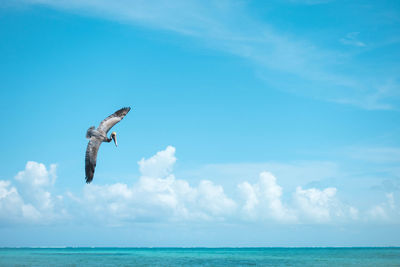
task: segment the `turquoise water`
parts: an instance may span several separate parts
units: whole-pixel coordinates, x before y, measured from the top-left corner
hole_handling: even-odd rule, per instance
[[[0,266],[400,266],[400,248],[0,248]]]

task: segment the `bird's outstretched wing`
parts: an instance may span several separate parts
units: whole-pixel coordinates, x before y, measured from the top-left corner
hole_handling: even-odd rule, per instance
[[[106,133],[117,123],[122,120],[125,116],[130,110],[131,108],[129,107],[125,107],[121,109],[109,116],[101,122],[98,128],[98,130],[102,131]]]
[[[88,144],[85,157],[85,165],[86,183],[90,183],[93,179],[94,174],[96,165],[97,155],[100,146],[102,142],[99,138],[93,137],[92,136]]]

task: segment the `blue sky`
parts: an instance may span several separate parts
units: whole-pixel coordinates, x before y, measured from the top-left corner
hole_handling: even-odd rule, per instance
[[[0,178],[0,222],[1,246],[376,246],[399,245],[400,219],[400,115],[399,66],[400,58],[400,5],[395,1],[338,1],[296,0],[260,2],[256,1],[111,1],[84,1],[25,0],[1,2],[0,7],[0,109],[3,115]],[[125,105],[134,108],[114,129],[118,135],[118,149],[107,143],[101,146],[94,181],[88,186],[84,180],[84,153],[87,145],[86,130]]]

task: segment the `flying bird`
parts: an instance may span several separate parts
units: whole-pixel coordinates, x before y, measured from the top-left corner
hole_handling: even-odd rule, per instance
[[[116,132],[112,132],[109,139],[107,136],[108,131],[116,124],[124,118],[126,114],[130,111],[131,107],[124,107],[106,118],[102,121],[97,129],[93,126],[88,129],[86,134],[86,138],[90,139],[90,140],[87,146],[85,158],[85,165],[86,183],[90,183],[93,179],[94,174],[96,165],[97,155],[100,146],[102,142],[111,142],[112,139],[117,147]]]

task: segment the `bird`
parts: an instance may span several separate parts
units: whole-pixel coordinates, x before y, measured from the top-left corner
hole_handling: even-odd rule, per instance
[[[87,139],[90,139],[87,146],[85,157],[85,175],[86,183],[90,184],[93,179],[96,165],[97,155],[100,146],[102,142],[108,142],[114,141],[116,147],[118,146],[117,143],[116,132],[112,132],[109,138],[107,136],[108,131],[116,124],[124,118],[131,108],[129,107],[125,107],[118,110],[114,113],[109,116],[102,121],[97,129],[95,129],[95,126],[91,126],[87,131],[86,136]]]

